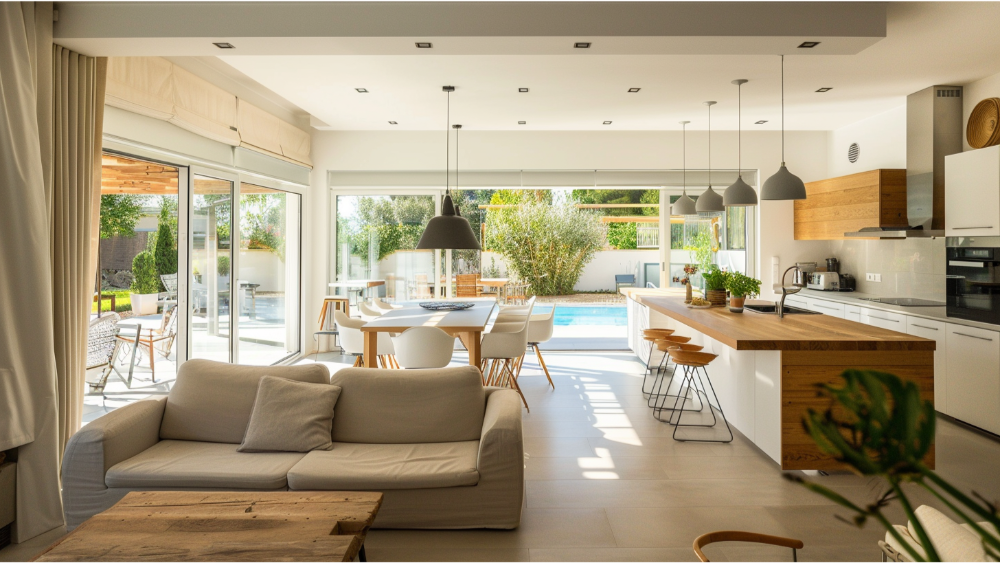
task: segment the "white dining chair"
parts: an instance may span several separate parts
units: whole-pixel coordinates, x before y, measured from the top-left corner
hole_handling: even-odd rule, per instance
[[[450,363],[453,355],[455,344],[455,337],[436,327],[411,327],[392,339],[397,363],[404,369],[446,368]]]
[[[364,343],[364,334],[360,329],[367,323],[363,320],[349,317],[341,311],[337,310],[334,314],[335,323],[340,336],[341,346],[345,354],[356,356],[354,367],[363,367]],[[389,334],[384,332],[378,332],[377,338],[378,361],[384,367],[392,368],[398,366],[395,360],[395,353],[392,341]]]
[[[389,311],[402,308],[402,305],[395,305],[388,303],[377,297],[372,298],[372,303],[375,309],[383,311]]]
[[[517,382],[519,368],[527,349],[529,320],[531,305],[526,314],[508,317],[509,320],[495,322],[490,331],[482,337],[481,354],[482,362],[481,369],[484,375],[484,384],[488,386],[508,387],[518,392],[526,409],[530,412],[526,399]]]
[[[546,342],[552,338],[554,330],[554,317],[557,305],[553,304],[552,308],[548,313],[534,314],[529,317],[528,328],[528,346],[533,349],[538,360],[539,364],[546,376],[550,385],[554,388],[554,384],[543,358],[539,348],[540,343]]]
[[[494,322],[497,323],[509,322],[513,321],[518,322],[525,320],[529,318],[536,298],[533,296],[522,305],[501,306],[498,314]]]
[[[384,313],[371,307],[363,302],[358,302],[358,309],[361,315],[362,320],[366,322],[379,318]]]

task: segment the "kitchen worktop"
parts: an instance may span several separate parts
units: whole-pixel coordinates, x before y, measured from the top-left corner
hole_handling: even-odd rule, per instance
[[[726,307],[703,309],[688,308],[683,301],[683,297],[648,295],[635,295],[638,302],[680,322],[736,350],[935,350],[935,341],[821,314],[789,314],[780,319],[777,315],[749,312],[733,313]]]
[[[969,320],[947,316],[946,306],[934,307],[908,307],[867,301],[862,298],[887,297],[878,295],[856,292],[836,292],[805,289],[796,294],[805,297],[819,299],[873,309],[898,313],[907,315],[994,331],[1000,331],[1000,325]],[[943,301],[944,297],[931,299],[938,301]]]

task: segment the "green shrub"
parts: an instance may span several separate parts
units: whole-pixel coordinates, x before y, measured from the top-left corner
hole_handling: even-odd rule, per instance
[[[230,275],[230,259],[228,255],[219,255],[217,259],[217,270],[219,276],[226,276]]]
[[[159,289],[159,279],[156,272],[155,258],[152,252],[146,251],[142,251],[134,257],[132,270],[134,278],[129,291],[135,294],[151,294],[158,293]]]
[[[177,250],[174,241],[174,235],[168,223],[161,220],[158,228],[154,253],[155,263],[158,276],[178,273],[177,255]],[[160,280],[160,290],[165,291],[166,289]]]
[[[637,223],[609,223],[608,228],[607,241],[609,246],[616,249],[637,249]]]

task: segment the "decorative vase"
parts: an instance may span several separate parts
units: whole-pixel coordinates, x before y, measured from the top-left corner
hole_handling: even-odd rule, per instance
[[[692,285],[689,281],[688,283],[684,284],[686,289],[685,298],[685,304],[691,303],[693,298],[692,289]]]
[[[706,293],[706,299],[710,302],[712,306],[726,306],[726,289],[709,289]]]
[[[742,313],[743,311],[745,300],[745,296],[738,297],[734,296],[730,298],[729,305],[729,310],[734,313]]]

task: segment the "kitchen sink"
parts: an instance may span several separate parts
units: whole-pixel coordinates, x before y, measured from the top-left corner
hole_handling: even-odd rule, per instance
[[[776,314],[777,309],[777,305],[754,305],[744,305],[744,309],[757,313],[766,314]],[[783,313],[786,315],[791,314],[822,314],[818,312],[786,305],[783,309]]]

